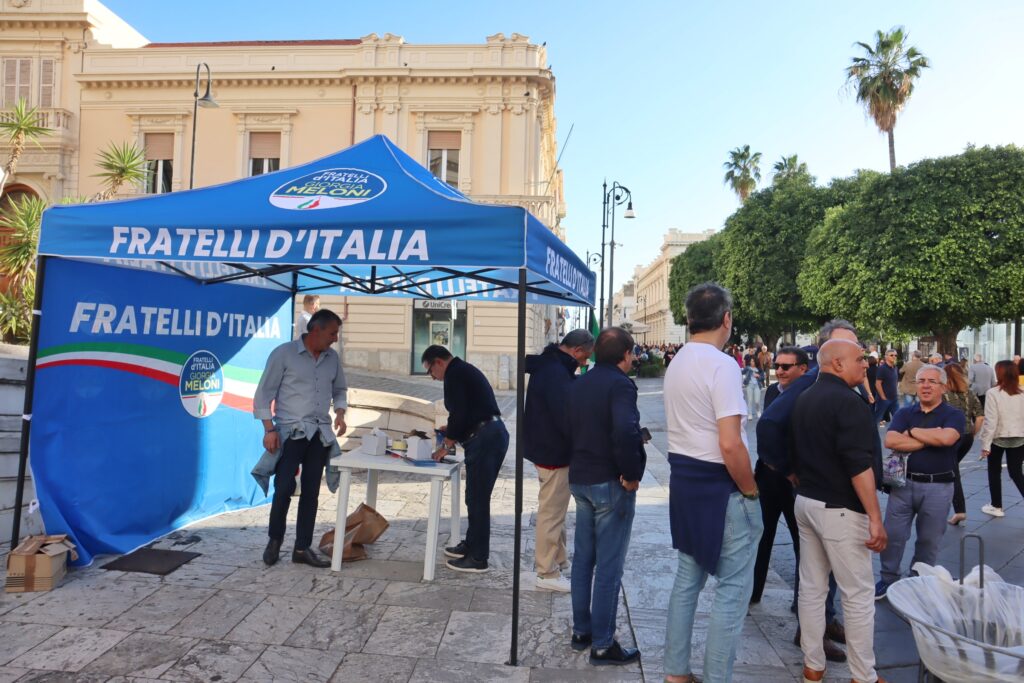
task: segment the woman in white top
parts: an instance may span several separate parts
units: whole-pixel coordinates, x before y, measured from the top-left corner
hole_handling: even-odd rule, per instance
[[[1024,392],[1019,383],[1020,372],[1014,361],[999,361],[995,367],[997,385],[986,392],[984,423],[981,432],[981,457],[987,459],[988,477],[992,503],[983,506],[982,511],[994,517],[1003,517],[1001,490],[1001,475],[1003,454],[1005,453],[1010,478],[1024,496]]]

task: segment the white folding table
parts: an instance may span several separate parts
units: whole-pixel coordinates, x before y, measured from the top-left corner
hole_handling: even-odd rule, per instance
[[[378,476],[381,471],[401,472],[430,479],[430,492],[423,579],[430,582],[434,577],[437,549],[437,536],[440,522],[441,502],[444,480],[450,480],[451,500],[451,522],[449,542],[454,545],[460,541],[460,463],[433,462],[422,465],[415,465],[404,460],[387,455],[377,456],[366,454],[358,448],[331,459],[330,466],[340,470],[335,538],[331,567],[332,571],[341,571],[343,549],[352,471],[356,469],[367,469],[366,504],[375,508],[376,502]]]

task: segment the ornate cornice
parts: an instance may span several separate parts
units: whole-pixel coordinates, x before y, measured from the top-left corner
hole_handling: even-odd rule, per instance
[[[483,72],[459,74],[412,74],[409,70],[368,72],[347,70],[336,74],[327,74],[280,76],[268,76],[264,74],[215,76],[214,81],[216,87],[320,86],[400,83],[410,85],[451,84],[456,85],[519,84],[539,86],[541,97],[547,96],[550,90],[544,86],[553,79],[549,70],[531,70],[527,72],[509,73]],[[112,74],[106,75],[78,74],[76,77],[83,89],[102,89],[169,88],[194,87],[194,76],[148,76],[132,74]]]

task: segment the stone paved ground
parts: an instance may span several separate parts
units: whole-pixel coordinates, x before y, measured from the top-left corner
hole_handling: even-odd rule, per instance
[[[638,644],[644,654],[640,665],[613,671],[592,669],[583,655],[568,649],[571,611],[568,596],[531,590],[529,570],[523,573],[518,667],[505,666],[510,642],[514,491],[514,459],[507,458],[494,494],[492,572],[484,575],[462,575],[439,566],[434,583],[420,582],[428,486],[398,475],[382,475],[377,506],[392,523],[365,561],[345,566],[339,575],[283,561],[269,570],[261,562],[267,507],[222,515],[182,530],[158,542],[156,546],[193,550],[203,555],[166,577],[105,571],[97,565],[72,572],[58,591],[0,597],[0,681],[253,681],[257,680],[348,681],[660,681],[666,606],[675,568],[667,521],[668,470],[660,380],[640,380],[641,414],[656,437],[640,492],[619,615],[618,634],[624,644]],[[735,681],[796,681],[801,665],[801,653],[791,642],[795,621],[789,610],[793,564],[787,533],[780,529],[765,597],[747,616],[738,653]],[[1002,520],[983,520],[984,473],[970,455],[965,466],[970,519],[966,527],[987,538],[987,562],[1016,584],[1024,580],[1024,509],[1017,494],[1006,489],[1008,516]],[[909,629],[882,603],[878,603],[876,647],[880,664],[890,681],[916,681],[916,653]],[[352,372],[351,385],[439,399],[442,386],[425,379],[376,376]],[[524,567],[530,566],[536,481],[528,464],[524,487]],[[318,535],[333,526],[336,499],[324,489],[318,515]],[[955,571],[956,543],[963,530],[952,530],[945,538],[940,560]],[[707,591],[699,604],[696,669],[700,668],[700,646],[712,598]],[[514,411],[514,394],[502,393],[498,398],[506,415]],[[352,496],[357,502],[365,492],[365,477],[356,476]],[[831,667],[829,680],[849,679],[844,667]],[[443,532],[436,539],[439,545],[449,540]]]

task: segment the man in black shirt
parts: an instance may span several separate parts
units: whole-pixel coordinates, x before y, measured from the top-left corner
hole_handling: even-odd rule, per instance
[[[445,548],[444,553],[452,559],[446,562],[447,567],[457,571],[481,573],[488,570],[490,524],[490,501],[492,492],[508,447],[509,435],[500,415],[492,388],[480,370],[452,354],[444,346],[432,345],[423,352],[421,359],[424,368],[433,379],[444,382],[444,402],[449,414],[443,446],[434,453],[434,460],[440,460],[455,443],[462,443],[465,453],[466,478],[465,497],[468,514],[466,538],[454,546]]]
[[[793,449],[793,469],[798,480],[795,509],[800,535],[800,580],[799,615],[802,628],[801,647],[805,656],[803,677],[810,682],[823,679],[826,659],[822,644],[825,629],[824,604],[828,589],[828,574],[831,569],[841,590],[850,668],[854,681],[869,682],[877,680],[873,647],[874,627],[874,592],[871,553],[883,550],[887,541],[875,488],[874,461],[876,430],[871,408],[852,390],[864,381],[867,364],[860,344],[844,339],[831,339],[818,350],[819,379],[797,399],[792,419]]]

